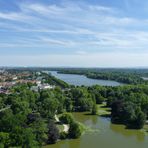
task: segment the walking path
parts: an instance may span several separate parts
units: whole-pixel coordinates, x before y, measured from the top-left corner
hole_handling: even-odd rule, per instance
[[[63,132],[66,132],[67,133],[69,129],[69,125],[67,124],[63,124],[64,130],[63,128]],[[60,122],[59,118],[58,118],[56,114],[55,117],[56,122]]]

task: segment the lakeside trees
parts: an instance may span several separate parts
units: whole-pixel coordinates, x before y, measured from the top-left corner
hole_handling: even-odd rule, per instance
[[[146,119],[146,114],[140,110],[142,109],[134,104],[135,103],[129,102],[124,102],[119,100],[114,102],[113,102],[112,106],[112,110],[111,119],[113,123],[123,123],[129,128],[140,129],[144,126]]]
[[[121,123],[125,124],[128,128],[134,128],[139,129],[143,127],[148,116],[148,97],[147,95],[148,89],[147,85],[142,85],[132,86],[128,85],[130,86],[125,86],[114,88],[112,88],[112,91],[108,92],[108,106],[110,106],[112,110],[111,117],[112,122],[115,123]]]
[[[69,136],[70,138],[74,138],[75,139],[80,137],[82,133],[82,131],[81,127],[78,122],[75,122],[75,121],[70,124],[69,132]]]

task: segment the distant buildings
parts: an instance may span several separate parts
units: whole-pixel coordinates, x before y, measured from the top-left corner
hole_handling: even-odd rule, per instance
[[[33,91],[39,92],[37,91],[41,90],[52,89],[56,86],[51,85],[47,83],[45,83],[45,79],[41,74],[41,72],[32,73],[27,71],[21,72],[16,72],[12,73],[7,71],[1,70],[0,71],[0,93],[9,94],[10,92],[10,88],[18,84],[24,84],[31,83],[33,85],[30,89]]]
[[[4,73],[6,71],[4,69],[0,69],[0,73]]]
[[[41,84],[39,87],[40,90],[50,89],[54,89],[52,88],[56,87],[48,84]]]
[[[55,86],[47,84],[43,84],[39,83],[39,84],[36,85],[38,86],[33,86],[32,85],[31,90],[37,92],[40,90],[52,89],[56,87]]]

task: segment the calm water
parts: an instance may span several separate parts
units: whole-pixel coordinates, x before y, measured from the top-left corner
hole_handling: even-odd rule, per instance
[[[58,73],[55,71],[50,71],[51,74],[56,77],[68,83],[69,84],[73,85],[77,85],[81,86],[82,85],[89,86],[99,84],[97,85],[108,86],[118,86],[123,84],[120,83],[115,81],[105,80],[100,80],[88,78],[87,77],[83,75],[69,74],[62,74]]]
[[[85,115],[85,113],[73,113],[74,116],[76,120],[86,125],[89,129],[85,134],[80,137],[82,138],[71,140],[63,140],[58,142],[54,145],[51,145],[45,147],[47,148],[148,148],[148,136],[145,135],[145,133],[139,130],[128,130],[122,125],[115,125],[110,122],[109,118],[99,117],[100,116]]]
[[[143,80],[148,80],[148,77],[143,77],[142,76]]]
[[[111,125],[110,118],[106,118],[98,116],[86,115],[86,113],[73,113],[74,116],[76,120],[84,124],[89,129],[78,139],[64,140],[60,141],[53,145],[49,145],[44,148],[148,148],[148,137],[144,131],[140,130],[132,130],[124,129],[126,128],[122,125],[118,125],[112,124]],[[103,85],[107,85],[116,86],[121,84],[113,81],[95,80],[87,78],[85,76],[66,74],[57,74],[56,72],[52,72],[52,76],[53,75],[71,84],[78,85],[91,85],[96,84]]]

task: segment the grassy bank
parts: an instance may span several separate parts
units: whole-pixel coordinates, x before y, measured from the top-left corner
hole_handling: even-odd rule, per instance
[[[98,109],[98,115],[101,116],[108,116],[112,113],[111,112],[110,108],[106,107],[106,103],[101,104],[97,105]]]

